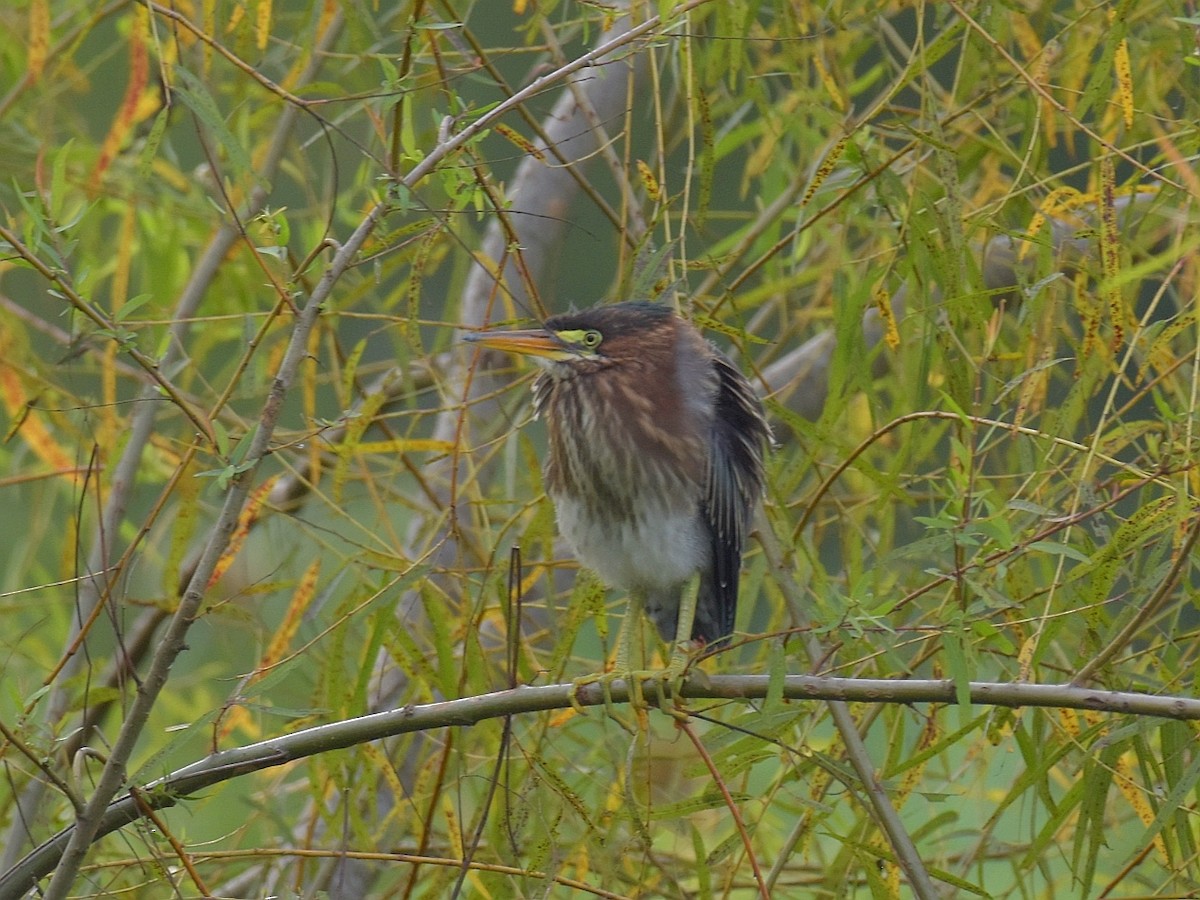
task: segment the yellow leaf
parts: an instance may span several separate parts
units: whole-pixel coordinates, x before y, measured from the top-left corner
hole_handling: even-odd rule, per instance
[[[300,579],[286,613],[275,634],[254,670],[246,679],[240,690],[244,692],[247,687],[259,680],[274,666],[283,659],[300,624],[314,596],[320,568],[320,559],[313,561]],[[219,739],[223,740],[239,727],[250,727],[251,721],[245,706],[235,704],[224,718],[219,733]]]
[[[255,34],[256,48],[261,51],[266,49],[268,43],[272,9],[271,0],[259,0],[256,9]]]
[[[1009,17],[1009,24],[1012,29],[1014,38],[1021,50],[1022,54],[1026,60],[1032,60],[1038,57],[1042,50],[1042,45],[1036,30],[1030,24],[1026,15],[1015,13]]]
[[[1067,211],[1078,206],[1081,201],[1081,194],[1070,186],[1053,189],[1041,202],[1027,229],[1030,240],[1021,242],[1017,257],[1018,261],[1023,261],[1031,248],[1035,246],[1033,240],[1045,225],[1049,218],[1062,218]]]
[[[1033,79],[1048,89],[1052,87],[1051,71],[1062,55],[1061,46],[1056,40],[1052,39],[1046,43],[1032,71]],[[1039,102],[1043,133],[1048,146],[1052,147],[1057,146],[1056,109],[1050,97],[1042,95]]]
[[[638,158],[636,165],[649,199],[656,202],[661,198],[662,193],[660,184],[647,163]]]
[[[134,20],[129,39],[129,72],[125,92],[115,118],[110,126],[89,179],[89,191],[95,193],[103,176],[125,143],[133,128],[137,124],[139,111],[145,111],[145,105],[141,103],[142,96],[148,88],[150,65],[147,41],[149,26],[148,14],[145,7],[139,5],[134,7]]]
[[[813,61],[817,74],[824,88],[831,98],[834,105],[837,110],[844,113],[847,108],[846,98],[830,72],[829,72],[819,54],[814,54]]]
[[[454,448],[453,442],[433,439],[396,439],[392,440],[359,442],[351,446],[343,445],[339,446],[338,451],[342,453],[372,453],[451,452]]]
[[[850,141],[850,134],[845,134],[837,140],[817,169],[801,201],[800,206],[807,205],[823,183],[832,173]]]
[[[1116,46],[1113,61],[1117,86],[1118,104],[1121,110],[1123,120],[1126,127],[1131,127],[1133,123],[1134,109],[1132,70],[1128,42],[1124,37]],[[1107,16],[1110,27],[1116,22],[1116,10],[1109,8]]]
[[[1134,101],[1132,71],[1128,40],[1121,40],[1117,46],[1114,58],[1118,90],[1118,97],[1122,112],[1124,123],[1127,128],[1132,127],[1134,119]]]
[[[1147,799],[1147,791],[1137,783],[1138,764],[1135,754],[1130,750],[1118,757],[1114,767],[1114,782],[1144,826],[1150,827],[1156,822],[1156,814]],[[1155,848],[1163,863],[1167,863],[1170,858],[1160,831],[1156,831],[1153,838]]]
[[[264,503],[278,479],[277,476],[266,481],[251,494],[241,512],[237,524],[224,553],[218,561],[208,582],[207,587],[212,587],[227,571],[244,544],[252,528],[259,518]]]
[[[519,133],[510,127],[502,123],[498,123],[493,126],[495,131],[517,146],[526,154],[544,162],[546,157],[543,151]]]
[[[1105,155],[1100,162],[1101,188],[1102,193],[1099,248],[1102,277],[1102,291],[1110,313],[1112,333],[1110,348],[1114,352],[1122,346],[1124,334],[1124,312],[1121,291],[1116,280],[1120,266],[1120,244],[1122,237],[1118,228],[1116,208],[1116,178],[1114,164],[1111,155]]]
[[[259,671],[264,671],[279,662],[284,656],[315,594],[320,570],[320,559],[316,559],[309,566],[301,577],[288,607],[287,611],[274,636],[263,655],[258,667]]]
[[[901,342],[894,311],[891,304],[888,292],[882,286],[874,292],[874,302],[884,326],[884,340],[888,347],[893,351],[899,348]]]
[[[203,0],[202,7],[202,30],[206,35],[215,36],[216,30],[216,0]],[[204,41],[202,50],[203,56],[202,74],[206,77],[210,75],[213,55],[213,44],[209,41]]]
[[[39,459],[55,473],[70,477],[78,484],[82,478],[82,473],[72,457],[55,439],[43,420],[45,414],[34,408],[32,399],[28,397],[18,370],[2,362],[6,341],[0,333],[0,400],[13,423],[4,437],[5,442],[18,433]]]
[[[43,72],[48,55],[50,39],[50,15],[47,0],[31,0],[29,15],[29,40],[27,69],[31,82],[36,81]]]

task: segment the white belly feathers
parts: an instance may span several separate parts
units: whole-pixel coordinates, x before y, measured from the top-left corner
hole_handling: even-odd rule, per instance
[[[708,536],[696,511],[667,513],[667,526],[654,514],[655,526],[649,527],[643,518],[616,524],[601,525],[585,514],[580,505],[564,496],[554,497],[559,528],[582,562],[608,584],[624,590],[639,589],[650,591],[678,586],[699,569],[707,566],[710,552]]]

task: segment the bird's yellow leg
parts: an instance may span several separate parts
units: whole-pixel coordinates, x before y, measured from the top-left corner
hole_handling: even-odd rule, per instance
[[[631,591],[627,614],[618,637],[614,667],[611,672],[579,679],[574,684],[571,698],[574,704],[574,689],[588,683],[599,683],[603,692],[605,706],[608,713],[615,718],[615,710],[611,694],[611,683],[617,680],[625,680],[628,686],[630,705],[642,720],[648,707],[643,690],[642,680],[653,677],[658,683],[657,696],[659,708],[666,714],[678,719],[687,719],[687,713],[677,707],[676,700],[680,693],[680,687],[690,661],[691,634],[698,600],[700,578],[696,576],[688,582],[681,593],[675,638],[670,648],[669,664],[663,670],[647,670],[645,660],[645,649],[640,637],[645,598],[640,591]],[[634,640],[638,644],[636,662],[633,658]]]
[[[627,611],[619,632],[613,672],[617,674],[633,670],[630,664],[632,647],[636,631],[640,631],[641,618],[644,607],[644,598],[641,592],[636,590],[630,592]]]
[[[645,604],[645,595],[639,590],[631,590],[627,612],[619,638],[613,673],[614,680],[622,679],[626,681],[630,706],[637,718],[641,731],[648,729],[646,714],[648,708],[642,688],[642,681],[648,674],[645,659],[645,644],[643,636],[643,619]],[[606,690],[606,705],[611,703],[611,694]]]
[[[670,649],[670,659],[666,668],[659,675],[662,685],[659,692],[660,706],[665,713],[679,719],[687,719],[687,713],[679,708],[673,701],[679,697],[683,679],[689,664],[689,650],[692,645],[691,635],[698,601],[700,579],[698,575],[689,580],[682,592],[678,611],[675,639]]]
[[[700,579],[697,575],[690,580],[681,595],[677,621],[675,640],[671,648],[671,657],[667,668],[667,672],[682,676],[689,662],[689,649],[692,644],[691,636],[697,607]]]
[[[698,599],[700,579],[696,576],[688,582],[681,594],[675,638],[671,646],[668,666],[661,670],[647,670],[644,656],[644,644],[639,640],[645,597],[640,591],[631,591],[627,613],[619,632],[614,665],[611,671],[582,677],[574,680],[569,697],[577,712],[583,711],[576,698],[577,689],[589,684],[600,684],[603,696],[605,709],[612,718],[617,719],[611,689],[613,681],[624,680],[628,686],[630,705],[642,719],[647,709],[642,683],[645,678],[653,677],[659,684],[657,695],[660,710],[676,719],[687,719],[687,713],[677,707],[675,700],[679,695],[683,677],[690,663],[689,650],[692,645],[691,636]],[[635,640],[638,644],[636,663],[633,656]]]
[[[630,704],[635,710],[644,711],[646,705],[641,688],[641,679],[646,673],[634,670],[630,663],[632,644],[639,632],[644,605],[644,598],[641,592],[635,590],[630,593],[627,612],[619,631],[614,665],[611,671],[585,676],[574,680],[569,696],[572,706],[579,712],[583,711],[576,698],[577,689],[589,684],[600,684],[606,712],[615,719],[616,715],[611,690],[612,682],[619,680],[627,680]]]

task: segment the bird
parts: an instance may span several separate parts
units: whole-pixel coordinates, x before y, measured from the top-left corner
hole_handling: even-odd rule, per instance
[[[630,607],[617,651],[616,671],[627,669],[633,625],[641,608],[671,647],[724,645],[734,631],[744,544],[764,488],[764,458],[772,436],[762,403],[748,379],[728,357],[668,305],[644,301],[627,301],[554,316],[537,329],[471,331],[464,339],[484,347],[530,358],[542,368],[533,385],[534,415],[545,420],[549,439],[542,480],[555,509],[559,530],[580,561],[610,587],[628,592]],[[689,581],[694,601],[688,610]]]

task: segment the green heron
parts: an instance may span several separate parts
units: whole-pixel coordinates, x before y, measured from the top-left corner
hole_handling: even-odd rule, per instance
[[[626,668],[633,625],[641,605],[676,653],[688,639],[710,645],[727,639],[734,630],[743,543],[764,484],[763,457],[771,436],[762,405],[749,382],[733,363],[690,324],[665,306],[646,302],[626,302],[550,318],[537,330],[476,332],[465,338],[493,349],[529,356],[543,368],[533,386],[535,414],[545,418],[550,441],[543,479],[555,506],[560,530],[581,561],[610,586],[629,591],[631,609],[618,649],[617,674]],[[688,582],[699,574],[698,593]]]

